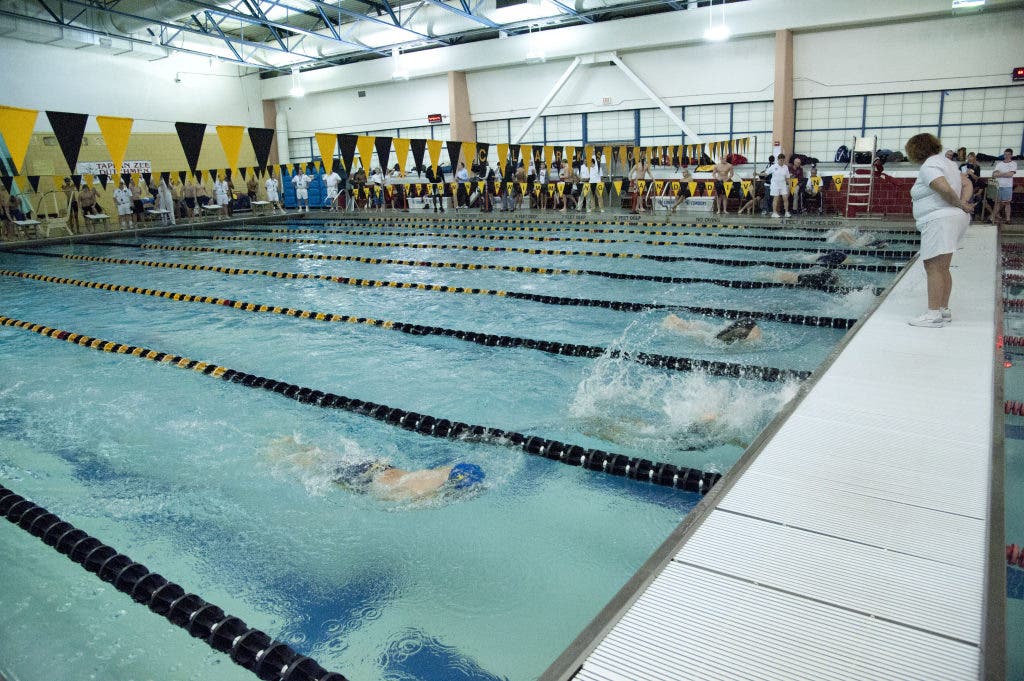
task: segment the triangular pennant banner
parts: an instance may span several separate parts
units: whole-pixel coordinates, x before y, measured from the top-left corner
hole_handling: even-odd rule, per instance
[[[507,144],[497,144],[496,151],[499,167],[504,174],[507,164],[509,145]]]
[[[478,162],[488,165],[490,161],[489,153],[490,143],[477,143],[476,145],[476,157]]]
[[[74,173],[76,170],[77,162],[88,118],[87,114],[46,111],[47,116],[69,168],[69,172]]]
[[[217,182],[217,170],[215,169],[210,169],[209,168],[208,173],[211,179],[211,182]]]
[[[242,166],[239,170],[243,180],[248,178],[247,177],[247,168]]]
[[[820,176],[811,176],[810,180],[813,190],[816,192],[820,190],[822,184],[822,180]]]
[[[796,178],[790,178],[789,181],[790,194],[795,194],[799,183],[799,180]]]
[[[725,191],[725,195],[727,196],[731,195],[734,184],[734,181],[724,181],[723,186]]]
[[[705,195],[709,196],[713,194],[714,192],[715,185],[714,181],[706,181],[704,184],[705,191]]]
[[[621,180],[617,180],[613,182],[613,186],[617,194],[621,195],[622,187],[622,182]]]
[[[206,123],[198,123],[176,122],[175,126],[189,169],[195,172],[197,168],[206,128]]]
[[[696,192],[697,186],[697,181],[692,181],[687,183],[688,193],[689,191],[689,196],[694,196]]]
[[[462,142],[462,152],[464,160],[468,169],[472,171],[478,164],[478,160],[476,154],[476,142]]]
[[[227,160],[228,168],[237,172],[238,160],[244,128],[241,126],[233,126],[217,125],[216,131]]]
[[[834,175],[832,178],[835,187],[837,191],[841,191],[843,183],[843,176],[839,175]]]
[[[654,185],[655,187],[655,191],[656,195],[661,195],[664,187],[664,181],[655,181]]]
[[[7,175],[2,175],[0,178],[5,188],[8,192],[12,192],[13,182],[13,176]]]
[[[751,186],[753,181],[747,180],[741,180],[741,186],[742,192],[745,197],[750,195]]]
[[[36,175],[28,175],[27,179],[34,193],[38,193],[38,188],[39,184],[40,176]]]
[[[372,156],[373,152],[374,140],[374,136],[358,136],[356,145],[360,160],[361,165],[364,171],[369,174],[371,170]]]
[[[331,172],[334,168],[334,163],[335,149],[338,140],[336,133],[327,133],[315,132],[316,141],[322,160],[324,164],[325,172]]]
[[[73,186],[77,188],[81,186],[82,182],[82,174],[72,174],[71,177]]]
[[[671,181],[671,191],[674,195],[678,195],[682,184],[678,181]]]
[[[392,141],[394,148],[399,169],[401,176],[405,176],[407,167],[408,157],[410,146],[410,140],[403,138],[394,138]],[[421,148],[420,159],[420,165],[422,162],[422,150]]]
[[[170,177],[171,173],[169,171],[165,171],[160,173],[161,180],[168,186],[170,186]]]
[[[152,174],[153,173],[147,172],[143,172],[141,175],[147,187],[151,184]]]
[[[425,170],[424,163],[424,156],[427,146],[427,140],[422,138],[414,138],[409,140],[409,145],[413,158],[413,162],[417,172],[422,172]]]
[[[183,185],[186,183],[187,171],[179,171],[178,174],[179,182]]]
[[[440,155],[443,144],[444,143],[440,140],[429,139],[425,141],[434,175],[436,176],[440,159]]]
[[[448,141],[446,144],[449,158],[449,162],[453,172],[457,170],[461,152],[462,142],[456,141]]]
[[[392,137],[386,137],[380,136],[375,138],[375,148],[377,153],[379,166],[385,176],[388,172],[390,161],[390,156],[392,141]]]
[[[102,188],[105,190],[107,189],[107,185],[110,177],[106,174],[98,174],[98,178]]]
[[[358,139],[357,135],[345,134],[340,134],[337,136],[339,153],[345,168],[350,174],[353,173],[353,163],[357,145]]]
[[[248,128],[248,135],[255,153],[256,165],[261,169],[265,169],[268,163],[275,132],[273,129],[255,128]]]
[[[0,106],[0,135],[4,140],[14,165],[15,173],[23,171],[23,164],[39,111],[5,106]]]
[[[521,145],[521,154],[524,162],[524,166],[527,170],[528,174],[531,169],[535,170],[536,164],[534,161],[532,145]]]
[[[84,184],[90,186],[94,184],[94,178],[93,174],[84,174],[83,178],[84,182]]]
[[[552,162],[554,151],[553,146],[549,145],[543,145],[543,156],[545,165],[550,173],[552,169]]]

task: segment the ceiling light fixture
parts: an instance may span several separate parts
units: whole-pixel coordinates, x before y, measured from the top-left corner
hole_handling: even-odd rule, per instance
[[[292,85],[289,91],[290,96],[297,98],[303,97],[305,95],[305,91],[301,83],[300,76],[300,72],[298,66],[293,66],[291,69],[291,75]]]
[[[725,0],[722,0],[721,11],[721,22],[717,24],[713,23],[714,11],[714,0],[709,8],[709,25],[703,36],[705,40],[712,41],[722,41],[730,38],[731,32],[726,23],[725,18]]]

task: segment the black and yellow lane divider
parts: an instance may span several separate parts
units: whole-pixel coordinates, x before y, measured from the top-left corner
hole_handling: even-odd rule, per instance
[[[444,268],[467,270],[487,270],[548,275],[587,275],[622,280],[637,280],[673,284],[707,283],[718,286],[737,289],[802,288],[795,284],[741,280],[731,280],[691,277],[677,277],[585,270],[554,269],[469,263],[420,261],[360,257],[352,256],[275,254],[227,249],[146,245],[140,246],[115,242],[108,242],[101,245],[131,248],[143,248],[163,250],[180,250],[225,253],[267,257],[324,259],[347,261],[373,265],[401,265],[413,267]],[[234,275],[256,275],[287,279],[311,279],[333,281],[336,277],[328,275],[271,271],[255,269],[231,268],[197,264],[110,258],[106,257],[13,250],[12,253],[34,257],[56,257],[72,260],[202,271],[209,271]],[[828,293],[845,294],[862,289],[854,287],[826,286],[816,289]],[[880,295],[884,289],[872,286],[873,295]]]
[[[177,292],[7,270],[0,270],[0,276],[114,292],[151,296],[176,301],[214,305],[251,312],[277,314],[302,319],[365,325],[415,335],[444,336],[489,347],[532,349],[552,354],[576,357],[597,358],[607,353],[614,358],[620,358],[653,367],[682,371],[699,371],[713,375],[771,381],[807,379],[811,372],[731,363],[642,352],[631,352],[595,346],[532,339],[496,334],[489,334],[379,319],[305,310],[202,295]]]
[[[325,275],[305,276],[279,276],[279,278],[306,278],[323,280],[345,285],[375,288],[388,288],[497,297],[532,302],[549,305],[591,307],[626,312],[641,312],[658,309],[682,311],[709,316],[730,319],[746,318],[798,325],[847,329],[855,324],[857,319],[834,317],[823,315],[811,315],[693,306],[677,304],[624,301],[553,296],[523,292],[410,282],[405,282]]]
[[[273,681],[348,681],[344,675],[327,671],[312,658],[299,654],[288,644],[275,640],[259,629],[250,627],[243,621],[145,566],[5,486],[0,485],[0,515],[129,597],[218,651],[228,655],[234,663],[256,674],[258,678]]]
[[[726,233],[715,231],[677,231],[655,230],[588,228],[567,229],[556,227],[537,227],[478,225],[451,225],[428,222],[403,224],[395,224],[384,221],[373,223],[357,222],[349,224],[341,223],[328,223],[322,228],[257,228],[247,229],[210,227],[215,231],[243,231],[302,234],[329,233],[348,233],[343,230],[328,229],[329,226],[362,227],[372,226],[416,230],[420,228],[438,230],[519,232],[536,233],[569,232],[650,236],[686,237],[732,239],[754,239],[778,241],[797,241],[826,242],[827,236],[797,236],[791,235]],[[885,238],[888,243],[919,245],[920,239],[907,239]]]
[[[440,418],[287,383],[205,362],[146,348],[106,340],[0,315],[0,326],[14,327],[95,350],[134,357],[193,371],[222,380],[276,393],[301,403],[343,410],[428,436],[445,439],[503,445],[565,464],[691,492],[705,494],[721,477],[720,473],[690,468],[584,447],[546,438]]]
[[[704,243],[607,238],[565,237],[546,237],[480,234],[452,234],[440,232],[402,232],[363,230],[332,230],[328,233],[309,230],[308,233],[320,233],[343,234],[358,236],[431,238],[454,239],[469,239],[498,241],[578,242],[604,244],[620,244],[624,243],[663,247],[687,247],[723,250],[744,250],[762,252],[800,252],[821,255],[833,249],[821,249],[791,246],[771,246],[730,243]],[[843,247],[841,250],[848,255],[876,257],[884,259],[907,259],[916,255],[917,251],[895,251],[880,249],[860,249]],[[260,230],[225,228],[214,231],[221,232],[256,233],[282,233],[281,230]]]
[[[451,244],[431,244],[395,242],[361,241],[277,237],[254,237],[150,234],[147,238],[164,239],[230,241],[244,241],[339,246],[349,246],[379,248],[400,248],[438,250],[464,250],[482,252],[520,253],[534,255],[597,257],[621,259],[643,259],[661,262],[698,262],[735,267],[749,267],[762,266],[783,269],[808,269],[821,266],[813,262],[766,261],[721,259],[692,256],[669,256],[643,253],[557,250]],[[903,267],[898,265],[840,264],[831,267],[838,269],[875,272],[898,273]]]

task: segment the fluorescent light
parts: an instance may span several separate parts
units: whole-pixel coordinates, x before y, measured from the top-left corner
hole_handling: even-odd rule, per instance
[[[985,0],[952,0],[952,9],[957,9],[975,7],[981,6],[985,4]]]
[[[305,95],[305,91],[301,84],[299,68],[294,66],[291,69],[291,73],[292,85],[289,91],[290,96],[297,98],[303,97]]]
[[[726,40],[731,34],[730,29],[724,23],[709,27],[703,34],[704,39],[710,41],[719,41]]]

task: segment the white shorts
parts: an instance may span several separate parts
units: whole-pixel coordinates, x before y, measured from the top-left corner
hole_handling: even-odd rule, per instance
[[[131,204],[117,203],[118,216],[130,215],[133,212]]]
[[[921,245],[919,254],[922,260],[927,260],[940,255],[953,253],[958,248],[972,217],[964,211],[959,214],[938,218],[917,226],[917,230],[921,233]]]
[[[278,193],[275,191],[267,191],[267,198],[268,202],[278,202],[279,200]]]
[[[298,188],[296,190],[296,200],[308,200],[308,189]]]
[[[782,196],[788,194],[787,188],[784,184],[782,185],[777,185],[773,182],[770,187],[770,195],[774,197],[775,196]]]
[[[339,193],[337,187],[327,187],[327,195],[330,200],[336,199]]]

